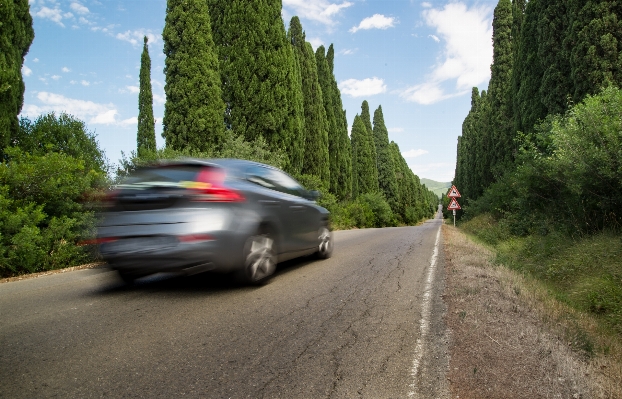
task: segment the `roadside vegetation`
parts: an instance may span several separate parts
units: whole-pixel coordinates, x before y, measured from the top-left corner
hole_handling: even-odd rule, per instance
[[[619,152],[622,147],[622,122],[619,117],[622,112],[622,90],[611,87],[570,109],[566,115],[553,117],[541,124],[535,134],[523,137],[516,170],[507,174],[489,187],[479,199],[470,201],[464,212],[460,226],[497,250],[497,261],[540,280],[549,287],[553,296],[575,309],[591,314],[602,323],[604,329],[622,338],[622,236],[619,192],[622,188],[622,172]]]
[[[622,361],[619,348],[609,343],[622,341],[622,198],[622,89],[622,59],[612,52],[622,41],[621,10],[614,1],[500,0],[494,12],[493,27],[493,62],[488,90],[472,89],[471,110],[463,122],[462,133],[458,140],[455,184],[461,193],[462,210],[457,212],[458,227],[492,248],[495,263],[506,266],[541,288],[541,301],[566,309],[550,321],[563,325],[571,347],[588,358],[611,357],[619,369]],[[610,397],[620,397],[620,385],[615,394]]]
[[[478,217],[457,229],[447,225],[443,226],[444,245],[446,260],[446,285],[445,298],[448,308],[447,323],[452,332],[449,378],[453,397],[528,398],[566,397],[597,398],[622,398],[622,346],[618,337],[600,322],[597,314],[578,310],[554,295],[550,284],[522,269],[520,265],[531,264],[533,255],[527,251],[521,252],[500,250],[470,234],[464,234],[464,230],[493,233],[486,217]],[[507,253],[514,257],[510,268],[502,266],[499,261],[507,262]],[[489,233],[487,241],[495,236]],[[528,257],[527,261],[520,259],[524,255]],[[574,249],[585,249],[580,245]]]
[[[622,58],[613,60],[605,42],[618,43],[622,40],[619,9],[613,6],[614,2],[520,1],[500,0],[494,12],[493,29],[494,54],[488,91],[473,89],[471,110],[465,119],[458,143],[455,183],[463,196],[460,200],[463,210],[458,212],[459,226],[495,248],[498,261],[545,284],[553,296],[574,309],[593,316],[602,326],[602,330],[622,338],[622,262],[619,258],[622,248],[622,118],[622,73]]]

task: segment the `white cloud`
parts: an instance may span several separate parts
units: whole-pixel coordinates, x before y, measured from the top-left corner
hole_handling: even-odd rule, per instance
[[[92,124],[118,124],[123,122],[116,122],[117,108],[112,104],[99,104],[94,102],[68,98],[62,95],[46,92],[38,92],[37,97],[40,103],[39,105],[29,104],[25,105],[22,114],[33,117],[50,112],[60,113],[65,112],[85,121]]]
[[[56,81],[60,79],[62,77],[58,75],[54,75],[51,77],[53,80],[57,80]]]
[[[427,150],[419,149],[413,149],[408,151],[402,152],[402,156],[405,158],[415,158],[422,155],[426,154],[429,152]]]
[[[348,31],[354,33],[359,30],[378,29],[386,29],[390,27],[394,27],[394,23],[396,22],[395,18],[391,17],[387,17],[381,14],[374,14],[374,16],[363,19],[357,27],[353,27]]]
[[[386,91],[386,86],[382,78],[372,77],[374,78],[367,78],[362,80],[350,79],[343,81],[338,85],[342,93],[355,97],[371,96],[382,93]]]
[[[421,6],[424,8],[431,8],[432,6],[432,4],[428,2],[425,2],[421,3]]]
[[[306,40],[311,44],[313,49],[316,50],[319,46],[324,44],[324,41],[320,38],[307,38]]]
[[[25,65],[23,65],[22,68],[22,74],[27,77],[32,75],[32,70],[28,67]]]
[[[340,53],[337,54],[350,55],[355,53],[357,49],[344,49],[338,52]]]
[[[58,24],[62,27],[66,26],[62,23],[63,15],[62,11],[58,8],[53,9],[43,6],[40,10],[34,13],[34,16],[44,19],[48,19]]]
[[[138,86],[126,86],[125,90],[122,91],[124,92],[126,91],[132,94],[140,93],[139,92],[140,90]]]
[[[128,126],[137,125],[137,117],[133,117],[126,119],[119,122],[118,124],[121,126]]]
[[[115,124],[115,120],[117,113],[118,113],[116,109],[112,109],[98,114],[91,118],[90,123],[95,124],[104,124],[106,125],[111,124]]]
[[[152,45],[158,42],[161,36],[154,34],[149,31],[140,30],[130,31],[129,30],[123,33],[117,33],[116,38],[123,41],[127,41],[133,45],[143,44],[144,36],[147,36],[148,40],[148,44]]]
[[[341,10],[353,5],[353,3],[348,1],[344,1],[340,3],[334,3],[328,0],[283,0],[283,7],[292,10],[293,14],[305,19],[329,25],[335,24],[334,18],[339,14]]]
[[[63,67],[62,69],[62,73],[63,72],[67,73],[71,71],[69,68],[65,67]]]
[[[84,86],[90,86],[90,82],[85,80],[82,80],[80,83]]]
[[[399,133],[404,132],[404,129],[400,127],[397,127],[393,128],[387,128],[388,132],[393,133]]]
[[[84,25],[94,25],[94,22],[90,21],[84,17],[82,15],[79,19],[79,22]]]
[[[161,105],[163,105],[164,104],[166,99],[165,96],[156,94],[153,94],[153,99],[154,103]]]
[[[431,34],[427,36],[431,38],[434,40],[434,41],[438,43],[439,41],[440,43],[440,39],[435,35],[434,35]]]
[[[84,15],[89,13],[89,9],[85,6],[79,3],[75,2],[73,2],[72,4],[71,2],[70,8],[75,12],[79,14]]]
[[[32,59],[34,60],[32,61],[36,63],[40,61],[39,60],[38,58],[34,58],[36,59]]]
[[[426,81],[402,91],[401,95],[408,100],[422,104],[431,104],[449,98],[469,93],[471,88],[487,81],[490,76],[490,65],[492,61],[492,33],[491,8],[482,6],[475,6],[469,9],[463,2],[452,2],[439,9],[430,8],[423,11],[423,16],[427,25],[434,28],[438,36],[434,35],[443,39],[444,45],[442,61],[434,67],[433,72],[426,77]],[[454,88],[448,88],[450,83],[454,83]]]
[[[72,81],[71,79],[70,84],[74,85],[78,83],[77,81],[73,80]]]

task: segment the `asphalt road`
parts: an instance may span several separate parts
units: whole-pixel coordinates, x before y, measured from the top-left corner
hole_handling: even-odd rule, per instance
[[[134,286],[126,286],[106,268],[77,271],[0,284],[0,398],[89,398],[93,397],[170,398],[174,397],[237,398],[437,398],[446,396],[447,339],[442,322],[443,254],[438,241],[441,219],[434,219],[416,227],[336,231],[334,257],[320,262],[306,259],[283,264],[268,284],[260,287],[240,287],[219,276],[153,276],[140,281]]]

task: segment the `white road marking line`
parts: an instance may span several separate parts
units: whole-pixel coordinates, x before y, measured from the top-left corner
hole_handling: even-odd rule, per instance
[[[439,225],[433,252],[431,258],[423,296],[422,305],[420,325],[420,335],[416,342],[415,353],[410,373],[411,375],[411,383],[409,386],[408,398],[414,398],[416,394],[416,387],[417,377],[423,353],[423,345],[429,330],[430,308],[432,288],[438,255],[438,249],[439,245],[441,229]]]

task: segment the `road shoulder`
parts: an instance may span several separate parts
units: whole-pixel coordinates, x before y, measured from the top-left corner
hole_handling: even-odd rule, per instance
[[[448,307],[446,321],[451,333],[449,371],[451,397],[470,398],[576,398],[599,397],[588,384],[589,364],[578,354],[571,351],[566,343],[555,334],[543,320],[537,308],[525,298],[520,276],[504,268],[493,265],[490,261],[493,255],[489,250],[471,241],[455,227],[444,225],[442,229],[445,254],[446,279],[445,300]]]

